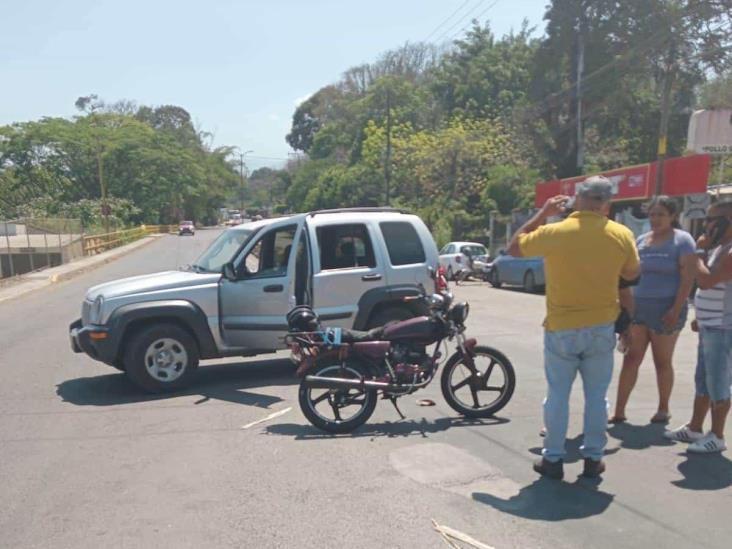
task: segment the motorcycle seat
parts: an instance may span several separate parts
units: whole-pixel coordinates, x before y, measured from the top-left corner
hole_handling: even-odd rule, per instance
[[[368,331],[351,330],[345,329],[342,330],[341,341],[343,343],[358,343],[370,341],[376,341],[381,340],[384,330],[382,326]]]

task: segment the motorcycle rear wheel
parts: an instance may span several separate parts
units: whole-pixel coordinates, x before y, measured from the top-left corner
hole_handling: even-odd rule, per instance
[[[377,391],[352,388],[324,389],[316,389],[308,387],[304,378],[299,387],[299,404],[302,412],[311,424],[324,431],[337,434],[350,432],[362,425],[370,418],[374,411],[377,403]],[[369,377],[366,371],[360,364],[350,363],[343,367],[339,364],[326,364],[318,367],[308,375],[328,377],[359,378],[363,376]],[[342,412],[349,411],[347,416]]]
[[[477,375],[472,372],[465,362],[465,356],[459,352],[455,353],[448,361],[443,370],[441,378],[441,387],[443,396],[450,407],[464,416],[474,418],[482,418],[491,417],[508,404],[513,394],[516,382],[514,369],[508,358],[498,350],[485,346],[476,346],[474,359]],[[499,371],[501,377],[494,377]],[[489,398],[495,394],[495,398]]]

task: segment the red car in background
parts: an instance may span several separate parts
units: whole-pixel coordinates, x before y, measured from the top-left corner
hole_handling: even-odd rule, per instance
[[[181,221],[179,225],[178,235],[181,236],[185,234],[189,234],[194,237],[195,231],[195,227],[193,221]]]

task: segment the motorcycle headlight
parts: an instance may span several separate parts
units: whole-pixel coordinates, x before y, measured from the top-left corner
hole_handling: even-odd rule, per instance
[[[453,306],[450,312],[450,316],[453,321],[459,324],[465,323],[469,313],[469,304],[466,302],[460,302]]]
[[[90,324],[97,324],[101,322],[102,311],[104,303],[104,299],[102,295],[98,295],[91,306],[89,320]]]

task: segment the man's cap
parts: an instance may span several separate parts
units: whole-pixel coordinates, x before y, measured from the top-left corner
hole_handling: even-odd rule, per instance
[[[610,180],[603,176],[593,176],[580,183],[576,187],[576,195],[581,197],[594,199],[602,201],[609,201],[613,195],[613,186]]]

